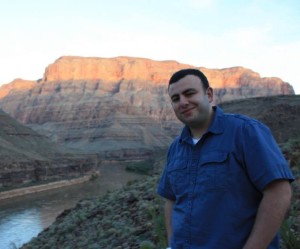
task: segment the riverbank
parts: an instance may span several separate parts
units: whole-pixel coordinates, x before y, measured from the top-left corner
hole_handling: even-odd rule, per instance
[[[141,179],[141,175],[126,171],[124,167],[117,165],[112,165],[109,167],[101,167],[99,177],[83,183],[50,190],[2,200],[0,200],[0,248],[3,249],[20,248],[25,243],[29,242],[32,238],[36,236],[45,229],[49,227],[64,210],[67,210],[75,207],[80,200],[89,199],[94,199],[104,195],[109,192],[125,187],[129,183],[138,179]]]
[[[55,222],[28,243],[23,245],[21,249],[72,248],[101,248],[105,249],[118,248],[130,249],[151,248],[167,248],[163,216],[162,213],[163,201],[156,193],[156,188],[158,179],[158,175],[155,176],[146,176],[130,182],[123,187],[109,192],[104,195],[79,201],[74,208],[66,210],[56,217]]]
[[[90,180],[95,176],[99,176],[99,172],[94,172],[91,174],[87,175],[77,178],[58,181],[32,186],[26,187],[0,192],[0,200],[12,198],[40,192],[54,189],[73,185],[83,183]]]

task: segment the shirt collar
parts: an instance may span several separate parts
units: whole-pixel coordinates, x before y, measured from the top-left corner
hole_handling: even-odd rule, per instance
[[[223,133],[224,129],[223,120],[224,113],[222,109],[220,107],[216,106],[213,107],[214,112],[214,116],[212,121],[206,133],[204,134],[210,133],[215,134],[219,134]],[[183,141],[185,141],[189,143],[192,143],[192,140],[189,128],[186,126],[185,126],[182,131],[180,137],[180,143]]]

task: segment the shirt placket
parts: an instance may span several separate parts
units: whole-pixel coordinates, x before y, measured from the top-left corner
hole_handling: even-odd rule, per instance
[[[195,159],[192,155],[191,159],[192,158],[189,162],[188,166],[189,180],[190,180],[189,183],[188,200],[187,213],[186,220],[187,228],[186,241],[185,239],[186,248],[191,248],[191,225],[192,213],[194,194],[195,184],[196,186],[197,167],[198,159]]]

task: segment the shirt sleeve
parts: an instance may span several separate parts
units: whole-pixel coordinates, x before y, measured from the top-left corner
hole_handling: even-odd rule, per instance
[[[270,183],[275,180],[280,179],[285,179],[290,181],[290,182],[294,180],[294,178],[288,164],[275,140],[271,133],[270,129],[261,123],[257,121],[252,121],[244,125],[242,137],[243,137],[242,142],[244,160],[244,164],[249,177],[258,190],[259,189],[261,191]]]

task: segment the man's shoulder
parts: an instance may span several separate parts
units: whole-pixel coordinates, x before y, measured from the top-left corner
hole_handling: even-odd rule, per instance
[[[238,127],[247,129],[259,131],[266,130],[270,130],[268,126],[259,120],[256,119],[242,114],[226,113],[225,112],[223,116],[224,118],[224,125],[228,128],[238,128]]]
[[[229,120],[235,121],[250,122],[254,120],[256,120],[248,116],[242,114],[234,113],[224,113],[224,117],[228,119]]]
[[[182,139],[180,135],[176,136],[173,140],[170,145],[170,147],[173,147],[181,143],[182,141]]]
[[[215,115],[218,120],[222,120],[226,122],[235,123],[237,124],[242,123],[258,122],[257,120],[253,118],[243,114],[239,113],[232,113],[224,111],[221,107],[217,106],[214,107],[215,113],[217,115]]]
[[[250,117],[246,115],[235,113],[225,113],[224,112],[223,117],[225,121],[237,124],[262,124],[262,122],[254,118]]]

